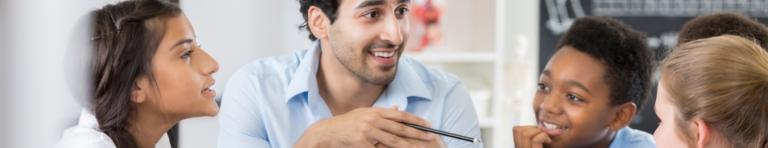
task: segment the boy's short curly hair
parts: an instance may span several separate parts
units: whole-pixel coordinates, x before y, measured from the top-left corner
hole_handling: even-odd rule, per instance
[[[733,35],[752,40],[765,49],[768,45],[768,29],[765,25],[738,13],[730,12],[721,12],[697,17],[687,22],[679,34],[677,45],[678,45],[695,40],[713,37],[723,35]]]
[[[605,63],[606,69],[603,80],[609,85],[611,94],[610,93],[611,105],[618,105],[629,102],[635,103],[639,111],[646,100],[650,97],[651,82],[651,76],[653,69],[653,61],[654,55],[647,42],[647,38],[645,34],[634,30],[629,26],[615,19],[603,17],[588,16],[576,19],[570,28],[563,36],[556,47],[556,51],[565,46],[570,46],[581,52],[583,52]]]

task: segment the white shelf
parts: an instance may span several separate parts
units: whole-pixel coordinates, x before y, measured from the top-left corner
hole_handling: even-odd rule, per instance
[[[405,52],[403,55],[414,59],[420,62],[425,63],[493,63],[496,57],[495,52],[491,51],[427,51],[423,52]]]

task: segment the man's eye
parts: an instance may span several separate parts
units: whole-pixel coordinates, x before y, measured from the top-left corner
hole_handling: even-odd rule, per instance
[[[400,15],[404,14],[407,14],[408,10],[409,12],[408,8],[401,8],[397,10],[396,9],[396,14],[402,14]]]
[[[583,100],[576,96],[571,94],[569,94],[567,95],[568,99],[569,99],[577,101],[583,101]]]
[[[365,17],[374,18],[378,17],[380,14],[378,12],[374,11],[372,12],[371,12],[364,14]]]
[[[550,88],[546,85],[542,83],[539,83],[538,85],[540,90],[549,91]]]

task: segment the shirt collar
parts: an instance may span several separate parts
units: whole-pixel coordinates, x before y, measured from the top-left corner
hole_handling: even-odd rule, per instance
[[[388,97],[401,98],[396,101],[400,109],[404,109],[405,108],[404,104],[407,103],[407,99],[412,98],[420,98],[428,100],[432,100],[431,96],[428,89],[425,85],[419,74],[415,70],[409,63],[411,59],[401,56],[399,60],[395,78],[388,86],[386,92]],[[310,87],[317,87],[316,80],[315,78],[319,64],[320,54],[321,52],[320,41],[316,41],[303,55],[296,55],[300,60],[299,65],[296,71],[293,75],[286,90],[286,102],[287,102],[294,98],[301,98],[297,95],[310,91]]]

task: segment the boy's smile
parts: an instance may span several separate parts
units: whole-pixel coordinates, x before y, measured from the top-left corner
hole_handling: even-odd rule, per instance
[[[539,87],[535,96],[533,107],[537,118],[538,127],[553,140],[549,143],[545,143],[544,147],[603,147],[599,145],[605,142],[609,144],[613,136],[609,128],[610,120],[609,115],[614,111],[610,104],[610,87],[604,80],[606,66],[603,62],[570,46],[564,46],[552,56],[541,76]]]

